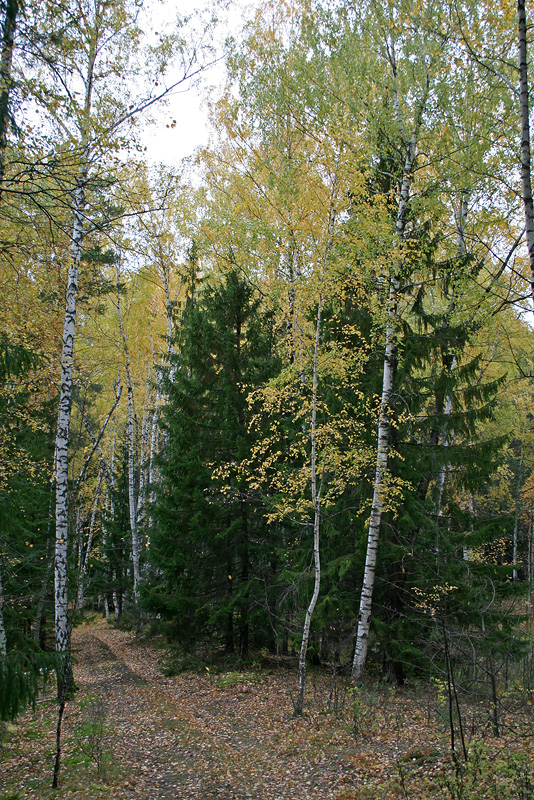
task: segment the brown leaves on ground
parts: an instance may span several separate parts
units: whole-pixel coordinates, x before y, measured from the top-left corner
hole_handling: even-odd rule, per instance
[[[163,677],[158,666],[159,652],[147,644],[139,643],[131,633],[118,631],[101,622],[74,630],[73,647],[77,652],[76,679],[79,691],[65,713],[60,798],[157,798],[179,800],[246,800],[307,800],[313,798],[340,800],[453,797],[485,797],[484,793],[458,795],[460,777],[454,772],[447,750],[446,730],[431,693],[416,697],[411,691],[382,687],[349,693],[341,680],[325,675],[309,677],[305,717],[293,718],[291,697],[296,684],[293,673],[228,673],[221,675],[186,673],[173,677]],[[55,705],[51,689],[39,702],[36,709],[12,726],[0,760],[0,800],[49,797],[54,751]],[[479,756],[478,768],[483,775],[483,761]]]

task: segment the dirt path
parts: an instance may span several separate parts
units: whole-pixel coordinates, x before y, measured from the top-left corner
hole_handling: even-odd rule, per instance
[[[74,700],[68,704],[64,724],[60,798],[102,800],[106,798],[160,800],[246,800],[355,800],[404,797],[398,783],[397,766],[411,746],[425,753],[432,742],[424,708],[408,708],[393,695],[371,698],[371,706],[359,708],[360,734],[355,738],[351,729],[352,717],[347,701],[344,718],[326,712],[331,679],[309,677],[305,718],[291,717],[291,693],[295,688],[294,674],[230,673],[219,675],[188,673],[166,678],[157,666],[162,652],[138,642],[132,634],[116,630],[102,621],[77,628],[71,638],[76,657],[75,679],[79,688]],[[28,713],[12,736],[0,762],[0,800],[39,800],[50,797],[49,784],[53,754],[55,707],[52,690],[33,713]],[[97,776],[94,761],[83,756],[81,745],[89,713],[96,702],[107,721],[101,740],[108,758],[104,775]],[[413,737],[414,723],[419,733]],[[406,738],[406,725],[412,731]]]
[[[140,800],[246,800],[403,800],[417,798],[440,800],[447,796],[525,798],[534,784],[530,743],[534,726],[529,700],[522,714],[499,740],[485,737],[485,726],[476,745],[479,756],[457,773],[448,750],[447,731],[439,698],[407,688],[400,690],[382,684],[359,689],[345,700],[344,713],[335,715],[327,704],[333,679],[309,675],[305,717],[294,719],[291,714],[291,692],[296,690],[294,673],[227,673],[219,675],[188,673],[166,678],[157,666],[162,651],[136,640],[132,634],[118,631],[101,620],[74,630],[76,696],[68,703],[64,721],[62,766],[59,793],[50,791],[57,708],[52,685],[41,695],[35,708],[9,727],[7,739],[0,748],[0,800]],[[92,730],[104,758],[104,770],[98,775],[96,761],[87,748]]]
[[[101,626],[75,630],[72,646],[78,650],[77,681],[84,690],[103,699],[112,723],[114,752],[129,777],[129,784],[122,787],[124,797],[209,799],[232,800],[259,798],[266,800],[286,800],[290,798],[339,797],[341,787],[354,781],[357,750],[353,737],[339,730],[335,736],[323,717],[294,720],[290,714],[291,704],[286,677],[272,677],[240,682],[236,674],[218,680],[192,674],[165,679],[158,670],[154,652],[135,643],[132,635]],[[304,752],[302,733],[311,727],[312,735]]]

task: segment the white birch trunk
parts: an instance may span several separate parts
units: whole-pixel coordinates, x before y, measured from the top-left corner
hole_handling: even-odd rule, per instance
[[[138,533],[136,514],[135,482],[134,445],[134,408],[133,387],[131,383],[131,379],[128,375],[128,409],[127,430],[128,454],[128,486],[129,508],[130,523],[132,543],[133,594],[135,603],[137,606],[139,595],[140,565],[140,547]]]
[[[383,371],[383,384],[378,426],[377,454],[373,497],[369,524],[366,557],[359,612],[356,644],[352,668],[352,677],[355,682],[361,680],[366,660],[369,634],[380,528],[383,505],[383,495],[388,464],[390,420],[389,415],[389,407],[393,386],[393,367],[396,354],[396,346],[394,324],[397,311],[396,297],[399,286],[397,279],[390,282],[388,317],[386,329],[386,344]]]
[[[63,336],[60,395],[57,421],[55,453],[56,501],[55,514],[56,520],[55,569],[55,614],[56,648],[59,653],[67,653],[70,648],[70,635],[68,613],[67,561],[68,555],[68,462],[70,425],[72,401],[73,355],[79,268],[83,237],[83,217],[87,176],[85,169],[78,180],[74,196],[74,217],[71,258],[69,268]]]
[[[129,350],[121,314],[120,287],[120,268],[117,264],[117,305],[119,330],[124,350],[126,374],[128,411],[126,432],[128,449],[128,489],[130,526],[132,541],[132,567],[134,604],[138,605],[140,574],[140,546],[137,523],[137,506],[135,494],[135,433],[134,429],[135,417],[134,392],[131,371]]]
[[[113,604],[114,608],[114,617],[115,621],[118,621],[120,616],[120,608],[119,597],[115,587],[112,593]],[[113,574],[114,581],[116,581],[116,573]]]
[[[56,517],[55,562],[54,585],[56,650],[65,657],[63,667],[58,673],[58,700],[59,704],[56,740],[57,749],[54,769],[53,788],[57,787],[60,762],[60,734],[64,706],[73,681],[70,655],[70,629],[68,613],[68,520],[69,516],[68,491],[68,471],[72,398],[74,344],[79,271],[84,233],[84,214],[88,176],[88,148],[95,63],[97,55],[97,43],[94,39],[89,45],[87,67],[84,80],[85,84],[84,104],[80,114],[80,151],[82,155],[82,165],[73,196],[73,228],[71,254],[68,275],[62,345],[60,390],[55,443]]]
[[[385,351],[383,369],[383,382],[378,424],[376,467],[372,503],[368,529],[367,548],[359,611],[355,650],[352,667],[352,678],[354,682],[360,681],[363,675],[367,654],[380,529],[388,464],[390,425],[390,402],[393,390],[393,372],[397,349],[396,332],[400,279],[396,274],[390,278],[388,298]],[[396,220],[396,241],[401,246],[405,234],[407,209],[420,126],[428,94],[428,83],[419,107],[410,141],[406,143],[406,154]],[[393,62],[394,75],[396,69]]]
[[[518,0],[517,6],[518,10],[518,34],[519,68],[520,108],[521,126],[521,166],[522,196],[524,208],[526,237],[531,273],[531,292],[534,303],[534,206],[532,193],[531,170],[531,154],[529,108],[529,94],[527,60],[527,26],[525,6],[525,0]]]
[[[151,391],[150,390],[151,376],[149,375],[147,380],[145,408],[143,412],[141,431],[140,473],[139,480],[139,485],[136,508],[136,521],[137,525],[141,525],[146,514],[147,486],[148,482],[150,442],[150,427],[148,422]]]
[[[115,433],[113,436],[111,447],[111,480],[109,484],[110,489],[109,496],[111,516],[114,516],[114,505],[113,492],[115,489],[114,475],[115,463],[115,448],[116,444]],[[114,617],[115,621],[118,621],[120,616],[120,607],[118,595],[116,588],[116,584],[117,576],[114,570],[112,575],[113,581],[113,586],[112,595],[114,611]]]
[[[312,384],[312,408],[310,433],[311,445],[311,455],[310,472],[312,501],[314,512],[313,539],[314,567],[314,589],[305,616],[301,646],[299,656],[298,674],[299,678],[299,688],[294,710],[296,715],[301,714],[303,710],[306,681],[306,658],[312,618],[319,595],[321,580],[320,547],[320,530],[321,488],[317,484],[317,468],[316,459],[317,437],[316,429],[317,415],[318,356],[320,343],[321,313],[323,301],[320,297],[318,306],[314,353]]]

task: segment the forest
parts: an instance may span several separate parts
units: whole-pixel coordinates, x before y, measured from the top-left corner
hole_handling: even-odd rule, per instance
[[[151,3],[121,0],[1,0],[0,20],[0,720],[13,723],[40,695],[43,673],[54,685],[58,733],[54,782],[59,780],[61,719],[77,688],[71,637],[78,623],[95,613],[113,626],[165,641],[185,669],[211,671],[217,663],[240,672],[258,664],[285,665],[295,682],[286,707],[296,718],[307,713],[310,673],[342,675],[355,703],[371,680],[401,690],[418,682],[446,694],[453,763],[468,762],[461,706],[481,701],[493,736],[504,734],[506,701],[534,701],[533,594],[534,570],[534,213],[530,135],[531,11],[522,0],[265,0],[218,47],[218,25],[229,9],[221,5],[156,24]],[[197,80],[210,80],[211,64],[224,60],[225,80],[209,94],[210,142],[173,167],[149,157],[146,142],[156,109]],[[167,128],[179,134],[189,121],[169,118]],[[531,798],[533,775],[528,790],[494,797]]]

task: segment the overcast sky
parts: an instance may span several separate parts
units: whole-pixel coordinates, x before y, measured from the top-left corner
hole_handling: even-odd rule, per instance
[[[167,103],[154,110],[152,115],[156,120],[155,124],[149,126],[143,136],[143,141],[147,148],[147,155],[150,161],[157,163],[162,162],[171,166],[179,166],[182,159],[193,154],[196,149],[207,144],[209,137],[208,113],[206,103],[206,96],[210,87],[222,86],[225,79],[224,59],[205,70],[197,85],[190,86],[186,84],[180,87],[169,96]],[[253,6],[242,0],[234,0],[226,12],[220,12],[220,21],[216,35],[217,45],[217,55],[223,55],[223,42],[228,35],[237,33],[246,19],[251,19]],[[174,18],[176,12],[185,14],[190,13],[200,0],[179,0],[178,4],[172,0],[150,0],[150,9],[157,25],[165,25],[165,20]],[[172,127],[174,119],[177,123]]]

